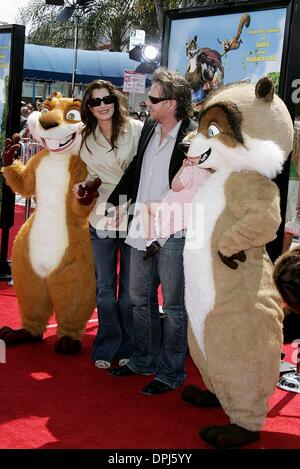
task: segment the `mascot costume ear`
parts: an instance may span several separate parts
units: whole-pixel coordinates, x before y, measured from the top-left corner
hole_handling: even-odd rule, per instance
[[[88,229],[87,217],[94,205],[100,180],[95,181],[88,201],[81,203],[72,194],[73,186],[87,178],[87,168],[78,155],[81,140],[80,133],[82,126],[80,114],[80,100],[62,97],[60,93],[54,93],[53,97],[46,98],[41,112],[35,112],[28,118],[28,124],[32,134],[42,145],[44,149],[31,158],[25,166],[15,156],[19,140],[18,134],[6,142],[3,154],[4,167],[2,171],[7,183],[13,191],[27,197],[36,196],[36,209],[20,230],[14,242],[12,258],[12,274],[20,310],[22,329],[14,330],[7,326],[0,328],[0,338],[10,345],[41,340],[51,314],[55,311],[57,323],[57,339],[55,350],[61,353],[75,353],[81,349],[81,334],[95,307],[95,279],[91,245]]]
[[[184,256],[186,303],[189,320],[189,346],[191,355],[208,390],[202,390],[192,384],[183,390],[182,397],[185,401],[201,407],[221,406],[230,419],[230,424],[218,427],[214,425],[201,429],[200,436],[207,444],[224,448],[244,445],[258,440],[268,409],[267,402],[278,381],[282,340],[282,318],[281,301],[272,279],[273,266],[265,249],[265,244],[274,239],[281,221],[278,187],[271,180],[279,173],[292,148],[293,138],[293,126],[288,110],[283,102],[274,92],[273,83],[267,78],[263,78],[257,84],[241,83],[224,87],[209,98],[202,111],[197,134],[192,137],[188,155],[199,156],[202,167],[212,170],[212,174],[198,191],[193,202],[193,214],[187,228]],[[197,218],[197,207],[201,207],[203,216]]]

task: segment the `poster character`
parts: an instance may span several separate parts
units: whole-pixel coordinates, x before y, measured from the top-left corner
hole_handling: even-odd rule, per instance
[[[244,26],[248,28],[250,24],[250,15],[248,14],[243,14],[240,19],[238,27],[237,34],[229,40],[225,39],[221,41],[218,38],[217,40],[221,45],[223,49],[223,53],[220,55],[223,56],[229,52],[229,51],[238,49],[243,41],[240,37]]]
[[[193,101],[199,105],[207,96],[210,91],[218,88],[223,84],[224,70],[222,63],[221,55],[215,50],[207,47],[199,48],[197,44],[197,34],[196,36],[186,44],[186,55],[188,59],[188,65],[186,70],[184,76],[191,86],[193,90]]]

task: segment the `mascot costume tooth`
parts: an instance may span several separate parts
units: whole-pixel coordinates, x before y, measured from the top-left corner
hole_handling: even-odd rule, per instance
[[[205,427],[200,430],[200,437],[210,445],[224,448],[244,445],[258,440],[268,410],[267,401],[274,391],[279,375],[283,315],[278,294],[272,280],[273,267],[265,248],[266,243],[274,239],[281,221],[278,188],[271,180],[281,171],[284,162],[292,149],[293,139],[293,124],[285,104],[274,92],[273,82],[267,78],[263,78],[255,85],[245,82],[223,87],[206,101],[199,123],[198,131],[192,135],[188,155],[193,156],[201,155],[200,165],[204,168],[212,170],[212,174],[198,191],[193,202],[193,211],[196,216],[191,218],[187,228],[184,261],[186,289],[186,304],[189,321],[189,347],[192,358],[200,372],[207,389],[203,391],[194,385],[187,386],[182,393],[182,398],[189,403],[203,407],[221,406],[230,419],[230,425]]]
[[[14,242],[12,261],[12,273],[22,321],[22,329],[14,330],[6,326],[0,329],[0,338],[10,345],[41,340],[51,314],[55,311],[57,323],[57,340],[55,350],[62,353],[75,353],[81,349],[81,334],[95,307],[95,278],[91,244],[88,229],[87,217],[94,204],[100,180],[93,182],[94,186],[85,199],[81,199],[82,204],[72,195],[73,185],[86,180],[87,172],[86,166],[79,157],[80,135],[82,124],[80,116],[80,100],[61,97],[60,93],[54,93],[53,97],[46,99],[42,111],[33,113],[27,121],[34,136],[46,148],[31,158],[25,167],[19,160],[14,160],[14,155],[18,145],[18,137],[14,136],[12,141],[7,140],[3,154],[4,166],[2,171],[7,183],[13,191],[27,197],[36,196],[36,209],[20,230]]]

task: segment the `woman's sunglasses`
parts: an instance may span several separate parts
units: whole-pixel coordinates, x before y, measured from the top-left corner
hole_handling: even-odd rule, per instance
[[[116,96],[112,95],[107,95],[109,96],[105,96],[102,98],[90,98],[87,102],[87,104],[91,107],[95,107],[100,106],[103,101],[104,105],[112,104],[116,102]]]
[[[149,101],[153,104],[157,104],[163,101],[169,100],[171,98],[158,97],[154,97],[150,95],[148,95],[148,97]]]

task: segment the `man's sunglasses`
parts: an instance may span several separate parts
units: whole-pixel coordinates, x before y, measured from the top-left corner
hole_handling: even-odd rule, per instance
[[[103,101],[104,105],[112,104],[116,102],[116,96],[112,95],[107,95],[109,96],[105,96],[102,98],[90,98],[87,102],[90,107],[95,107],[100,106]]]
[[[158,97],[154,97],[150,95],[148,95],[148,97],[149,101],[153,104],[157,104],[163,101],[169,100],[171,98]]]

